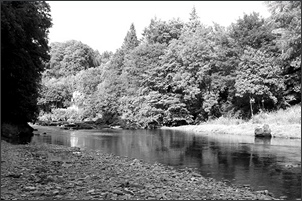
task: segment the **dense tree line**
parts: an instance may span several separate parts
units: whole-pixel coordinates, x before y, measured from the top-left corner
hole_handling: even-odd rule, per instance
[[[48,116],[58,110],[68,112],[73,107],[75,112],[73,120],[81,120],[98,118],[102,117],[108,123],[113,123],[118,120],[137,127],[145,127],[150,124],[165,125],[195,124],[213,118],[224,116],[239,118],[250,118],[252,114],[264,110],[273,110],[296,104],[301,102],[301,3],[297,1],[275,1],[266,3],[272,15],[266,20],[256,13],[246,14],[228,27],[223,27],[218,24],[211,26],[205,26],[200,21],[195,8],[191,11],[188,23],[177,19],[164,21],[154,18],[144,30],[141,39],[137,38],[134,24],[132,23],[122,45],[115,53],[105,52],[101,54],[78,41],[68,41],[64,43],[52,43],[50,47],[51,60],[45,64],[47,70],[43,73],[42,87],[38,104],[41,110],[40,118]],[[65,120],[71,117],[65,116]]]

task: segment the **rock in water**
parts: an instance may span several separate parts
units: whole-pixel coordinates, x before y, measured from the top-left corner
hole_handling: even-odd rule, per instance
[[[270,129],[268,124],[264,124],[262,128],[260,127],[256,127],[254,133],[256,138],[257,137],[266,137],[270,138],[272,137],[271,133],[271,129]]]
[[[268,124],[264,124],[263,127],[263,134],[266,135],[271,136],[271,129],[270,129]]]
[[[263,133],[263,129],[260,127],[256,127],[255,129],[255,133],[254,131],[255,135],[262,135]]]

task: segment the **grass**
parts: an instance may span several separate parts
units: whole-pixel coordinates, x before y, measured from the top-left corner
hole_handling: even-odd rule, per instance
[[[223,116],[216,119],[210,120],[203,124],[234,125],[236,125],[245,123],[260,124],[275,124],[280,125],[297,124],[301,124],[301,105],[296,105],[286,109],[281,109],[276,111],[270,112],[262,112],[255,115],[248,121],[238,118],[227,117],[223,117]]]
[[[238,118],[226,117],[222,117],[212,120],[206,122],[199,125],[191,125],[175,127],[164,127],[162,128],[177,130],[193,132],[201,133],[214,134],[230,134],[239,135],[254,136],[254,129],[257,127],[261,127],[265,124],[268,124],[272,131],[272,137],[288,138],[297,139],[301,139],[301,105],[296,105],[291,107],[284,110],[283,109],[273,112],[265,112],[257,114],[251,119],[247,121]]]
[[[250,121],[253,123],[260,123],[265,124],[263,123],[270,124],[279,124],[277,125],[284,124],[301,124],[301,105],[296,105],[286,109],[285,110],[281,109],[277,111],[271,112],[267,112],[260,113],[254,116]]]
[[[222,116],[216,119],[213,119],[209,120],[205,123],[203,124],[214,124],[229,125],[236,125],[241,124],[246,122],[245,120],[238,118],[224,117]]]

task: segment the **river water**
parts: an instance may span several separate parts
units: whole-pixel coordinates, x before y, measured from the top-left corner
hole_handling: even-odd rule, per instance
[[[281,139],[277,138],[267,139],[256,139],[251,136],[219,135],[211,135],[161,129],[157,130],[124,130],[114,129],[92,130],[63,130],[56,127],[32,126],[39,130],[34,132],[41,135],[34,135],[31,143],[47,143],[98,150],[120,156],[125,156],[142,160],[149,163],[160,163],[178,168],[190,167],[204,176],[231,183],[237,185],[245,185],[250,187],[254,190],[267,190],[275,195],[274,197],[287,196],[287,199],[294,199],[301,198],[301,140],[293,139]]]

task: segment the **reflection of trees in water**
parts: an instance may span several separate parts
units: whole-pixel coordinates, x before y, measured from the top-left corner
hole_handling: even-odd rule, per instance
[[[185,154],[186,152],[186,156],[194,157],[195,158],[202,159],[203,147],[204,141],[200,138],[196,139],[198,138],[194,135],[192,140],[187,144]]]
[[[35,143],[45,143],[52,144],[52,137],[49,135],[45,135],[41,136],[34,136],[31,141]]]
[[[52,142],[52,137],[49,135],[44,135],[46,136],[42,136],[43,142],[46,143],[51,144]]]
[[[271,138],[263,138],[255,137],[254,142],[256,144],[270,145],[271,143]]]
[[[52,144],[64,145],[65,146],[70,146],[70,137],[65,135],[52,135],[51,142],[52,140]]]
[[[117,150],[120,150],[120,155],[126,155],[130,157],[142,159],[148,162],[161,162],[165,164],[176,165],[183,162],[179,161],[184,159],[184,150],[186,146],[187,140],[185,135],[179,133],[174,131],[160,130],[153,131],[139,130],[134,131],[130,131],[126,134],[119,135],[118,146]]]
[[[200,172],[204,174],[211,173],[211,177],[218,179],[226,179],[230,180],[235,179],[234,183],[241,184],[245,184],[250,183],[256,185],[254,188],[262,185],[269,190],[285,188],[295,197],[301,196],[296,192],[301,185],[301,174],[293,174],[288,173],[288,170],[278,164],[279,161],[286,161],[286,158],[281,158],[276,155],[270,153],[267,145],[271,144],[269,139],[262,139],[256,140],[255,144],[235,144],[231,145],[227,144],[222,144],[218,141],[209,141],[208,139],[200,137],[194,137],[191,142],[187,144],[185,157],[191,159],[186,159],[186,161],[193,161],[198,162]]]

